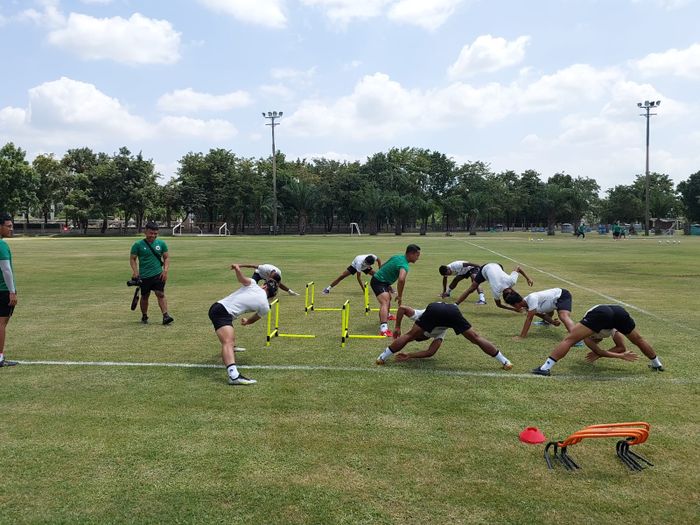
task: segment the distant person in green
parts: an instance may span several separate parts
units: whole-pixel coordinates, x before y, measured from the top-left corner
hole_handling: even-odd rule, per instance
[[[613,239],[615,240],[619,240],[622,234],[623,229],[621,225],[620,226],[619,221],[614,224],[613,225],[612,229]]]
[[[17,303],[17,293],[15,285],[11,251],[4,239],[12,237],[13,233],[13,224],[12,217],[5,212],[0,215],[0,269],[2,276],[0,279],[0,367],[14,366],[18,362],[6,360],[4,354],[4,350],[6,331],[7,326]]]
[[[141,300],[140,305],[142,316],[141,323],[148,324],[148,315],[149,297],[152,290],[155,294],[163,316],[162,325],[168,325],[175,320],[168,314],[168,306],[164,291],[168,275],[170,259],[166,242],[157,239],[159,227],[155,222],[148,222],[145,227],[145,238],[133,244],[131,249],[130,262],[132,273],[132,279],[140,279]]]
[[[576,236],[577,240],[581,235],[585,240],[586,227],[584,223],[581,223],[577,229],[576,232]]]
[[[401,307],[405,283],[410,263],[415,263],[420,257],[420,247],[414,244],[407,245],[405,254],[397,254],[388,259],[374,275],[370,281],[370,286],[376,296],[379,303],[379,315],[380,325],[379,329],[380,335],[392,337],[393,333],[389,330],[387,322],[390,318],[389,312],[391,299],[392,284],[398,280],[397,289],[397,303]]]

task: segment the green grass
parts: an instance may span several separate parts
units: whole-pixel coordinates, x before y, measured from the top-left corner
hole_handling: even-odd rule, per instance
[[[244,372],[260,382],[252,387],[228,387],[222,368],[119,367],[24,365],[0,370],[0,480],[0,523],[111,523],[115,522],[338,523],[696,523],[699,509],[698,336],[700,238],[680,237],[681,245],[640,238],[620,242],[590,234],[584,242],[567,235],[530,242],[526,233],[447,237],[167,238],[173,260],[167,294],[174,325],[139,325],[139,315],[130,311],[128,250],[135,239],[10,239],[21,300],[8,329],[7,358],[23,360],[154,362],[220,365],[219,345],[207,317],[208,306],[237,288],[230,262],[270,262],[282,267],[285,282],[303,296],[280,296],[282,331],[316,334],[316,339],[276,339],[265,349],[265,323],[236,328],[238,344],[249,349],[237,357]],[[362,294],[353,277],[346,279],[326,298],[319,293],[357,254],[375,252],[383,259],[402,250],[409,241],[422,245],[422,257],[409,273],[404,303],[421,307],[436,299],[442,282],[436,267],[456,259],[501,262],[509,271],[516,259],[535,281],[534,291],[562,285],[573,293],[575,321],[592,305],[618,299],[644,311],[629,308],[643,336],[652,343],[668,371],[653,375],[643,356],[635,363],[606,360],[589,366],[578,348],[555,366],[552,378],[531,377],[528,370],[540,364],[563,335],[562,329],[534,327],[523,343],[510,340],[521,329],[523,316],[495,309],[487,291],[488,307],[476,307],[471,296],[462,309],[476,330],[495,343],[514,363],[513,372],[500,372],[497,362],[452,333],[434,358],[378,368],[372,363],[384,346],[380,340],[354,339],[340,349],[340,312],[303,312],[304,283],[317,282],[317,306],[340,306],[347,297],[353,305],[351,328],[356,333],[376,333],[377,319],[362,312]],[[584,468],[576,473],[546,469],[541,446],[521,445],[516,436],[526,426],[538,426],[549,439],[560,439],[587,424],[645,420],[652,425],[650,439],[638,449],[656,466],[631,474],[614,455],[614,439],[589,441],[572,447],[571,454]],[[152,300],[151,320],[158,321],[157,305]]]

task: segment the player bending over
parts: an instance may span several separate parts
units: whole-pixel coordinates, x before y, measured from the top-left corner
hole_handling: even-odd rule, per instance
[[[282,273],[279,268],[271,264],[262,264],[258,265],[252,264],[239,264],[239,268],[254,268],[255,272],[251,277],[256,283],[262,280],[267,281],[272,280],[276,281],[280,289],[287,292],[290,296],[298,296],[299,294],[286,286],[282,281]]]
[[[496,306],[500,308],[517,312],[519,310],[510,306],[506,306],[501,303],[501,294],[507,289],[512,290],[512,288],[517,282],[519,274],[526,279],[528,286],[533,286],[533,282],[518,265],[511,274],[506,274],[499,263],[489,263],[481,267],[475,277],[471,285],[455,302],[458,306],[483,282],[488,281],[491,289]]]
[[[378,270],[382,265],[381,261],[375,254],[357,255],[350,265],[329,285],[323,289],[322,294],[327,295],[330,293],[332,288],[339,284],[342,280],[351,275],[355,275],[359,285],[364,293],[364,284],[361,277],[361,273],[373,276],[375,272],[372,266],[376,261],[378,265]]]
[[[443,277],[441,298],[445,298],[449,297],[460,281],[466,278],[471,278],[473,283],[476,275],[481,268],[480,265],[467,261],[458,260],[448,264],[439,266],[439,272]],[[481,288],[477,284],[477,291],[479,295],[479,299],[475,304],[482,305],[486,304],[485,296]],[[451,275],[455,276],[449,286],[449,291],[447,288],[447,277]]]
[[[519,336],[512,337],[516,340],[520,340],[526,337],[535,316],[540,317],[545,323],[557,326],[563,323],[569,333],[573,329],[574,324],[570,316],[572,309],[572,295],[567,289],[555,288],[531,293],[524,298],[511,288],[502,291],[505,302],[520,311],[527,307],[527,316]],[[557,311],[558,319],[553,319],[552,314]]]

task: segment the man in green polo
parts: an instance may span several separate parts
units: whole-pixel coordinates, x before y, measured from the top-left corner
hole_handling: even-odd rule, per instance
[[[0,215],[0,367],[14,366],[18,362],[6,360],[4,356],[4,348],[6,328],[17,304],[17,295],[14,277],[11,251],[4,239],[13,235],[13,224],[12,217],[5,212]]]
[[[398,280],[397,291],[397,304],[401,306],[406,277],[409,270],[409,263],[415,263],[420,256],[420,247],[414,244],[407,245],[405,254],[397,254],[388,259],[374,275],[370,282],[370,286],[375,294],[379,303],[380,335],[392,337],[392,332],[388,328],[389,313],[391,297],[391,285]]]
[[[155,294],[163,317],[162,325],[167,325],[175,321],[168,313],[167,302],[164,291],[170,263],[168,249],[165,242],[157,239],[159,226],[153,222],[148,222],[145,227],[145,238],[133,244],[131,249],[130,264],[132,271],[132,279],[140,279],[141,300],[140,305],[142,316],[141,323],[148,324],[148,311],[149,297],[152,290]]]

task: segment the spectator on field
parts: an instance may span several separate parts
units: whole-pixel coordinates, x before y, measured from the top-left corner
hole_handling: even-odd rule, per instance
[[[16,365],[17,361],[12,361],[5,359],[4,351],[7,326],[17,304],[17,291],[15,281],[11,249],[4,239],[13,237],[13,223],[12,216],[6,213],[0,213],[0,220],[0,332],[0,367],[7,367]]]
[[[170,256],[167,245],[164,241],[157,239],[159,227],[155,222],[148,222],[145,226],[145,238],[132,245],[130,255],[130,264],[132,271],[132,279],[140,279],[140,289],[141,293],[140,308],[142,315],[141,323],[148,324],[149,295],[153,291],[156,295],[159,307],[162,313],[162,325],[168,325],[175,320],[168,314],[168,306],[165,294],[165,289],[170,263]]]

